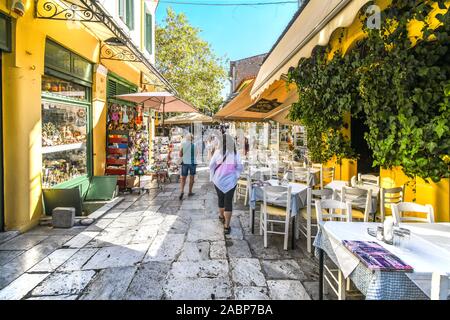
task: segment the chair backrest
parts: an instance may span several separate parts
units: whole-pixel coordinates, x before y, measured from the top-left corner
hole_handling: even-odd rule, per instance
[[[429,204],[425,205],[421,205],[416,203],[408,202],[400,202],[402,203],[392,204],[391,206],[393,214],[394,222],[397,224],[403,222],[419,222],[434,223],[435,219],[434,218],[434,211],[433,207]],[[418,217],[414,216],[405,216],[402,214],[406,212],[415,213],[421,213],[425,215],[425,218]]]
[[[311,168],[316,169],[318,169],[320,174],[320,189],[323,189],[324,185],[323,180],[323,164],[319,163],[312,163]]]
[[[360,174],[359,172],[358,177],[358,182],[364,184],[379,186],[380,186],[380,177],[378,176],[367,174]]]
[[[352,176],[352,177],[350,181],[350,186],[352,187],[356,187],[357,185],[357,178],[356,176]]]
[[[338,220],[339,221],[351,222],[352,218],[352,210],[351,205],[348,201],[347,203],[336,200],[326,200],[316,201],[315,203],[317,222],[320,224],[326,221]]]
[[[313,204],[315,201],[322,200],[333,199],[333,197],[334,193],[332,189],[323,189],[319,190],[313,190],[311,191]]]
[[[286,207],[286,213],[290,212],[291,202],[291,190],[292,190],[291,186],[287,187],[279,186],[263,186],[263,203],[265,207],[269,204]]]
[[[390,188],[381,188],[380,191],[380,207],[381,221],[383,222],[385,218],[386,214],[386,209],[387,205],[390,209],[392,203],[393,204],[399,203],[404,201],[405,188],[404,184],[402,187]]]
[[[325,181],[329,182],[334,181],[335,173],[335,168],[333,167],[325,167],[322,169],[323,181]]]
[[[369,222],[369,217],[371,210],[371,204],[372,190],[368,189],[369,190],[350,187],[343,187],[341,191],[341,201],[346,202],[350,202],[353,207],[357,208],[364,209],[364,222]]]
[[[309,183],[310,172],[310,168],[298,167],[294,167],[293,170],[293,174],[292,181],[295,182],[301,182],[307,184]]]

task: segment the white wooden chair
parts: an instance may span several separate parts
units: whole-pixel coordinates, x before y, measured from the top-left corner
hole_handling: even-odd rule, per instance
[[[335,220],[343,222],[352,222],[352,207],[350,202],[345,203],[340,201],[330,199],[332,200],[321,200],[315,202],[316,214],[316,218],[319,225],[324,224],[324,221],[331,221]],[[347,283],[346,282],[342,272],[339,268],[331,268],[324,262],[324,279],[330,286],[333,291],[337,296],[339,300],[345,300]]]
[[[380,216],[381,222],[383,222],[386,216],[386,207],[391,208],[391,204],[396,204],[402,202],[404,202],[405,186],[403,185],[402,187],[390,188],[381,188],[380,191]]]
[[[264,247],[267,248],[268,242],[268,233],[276,234],[280,234],[284,235],[284,250],[288,250],[289,228],[289,224],[291,216],[291,187],[273,186],[265,186],[263,189],[263,204],[261,210],[261,227],[264,237]],[[284,224],[284,232],[277,231],[273,231],[273,224]],[[269,224],[271,224],[271,230],[269,230]]]
[[[343,187],[341,191],[341,202],[347,202],[351,203],[352,207],[352,219],[362,220],[368,223],[371,210],[372,200],[372,192],[369,188],[368,190],[350,187]]]
[[[394,219],[395,224],[399,225],[397,224],[404,222],[417,222],[434,223],[435,219],[434,218],[434,211],[433,207],[429,204],[425,205],[421,205],[416,203],[406,202],[402,202],[400,203],[391,205],[392,210],[392,214]],[[425,216],[425,217],[410,216],[406,216],[402,215],[406,212],[411,213],[419,213]]]
[[[315,207],[315,202],[328,199],[332,199],[333,195],[333,190],[329,189],[316,190],[312,190],[308,187],[307,202],[307,206],[301,210],[299,222],[299,229],[300,233],[306,237],[307,241],[307,249],[308,253],[312,253],[312,241],[315,237],[315,234],[312,229],[317,227],[317,223],[316,216],[311,214],[311,207]]]
[[[362,184],[372,185],[380,187],[380,177],[378,176],[367,174],[362,174],[358,173],[358,182]]]
[[[436,272],[432,274],[431,289],[431,300],[448,300],[450,297],[450,279],[448,275],[446,274],[441,274],[437,272]]]

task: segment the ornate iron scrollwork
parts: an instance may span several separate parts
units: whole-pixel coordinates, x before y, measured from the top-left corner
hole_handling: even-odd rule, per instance
[[[59,3],[51,0],[36,0],[36,17],[42,19],[65,20],[79,21],[86,22],[100,22],[104,20],[93,8],[86,5],[82,2],[75,2],[68,0],[59,0]]]
[[[127,47],[125,46],[115,47],[111,47],[107,45],[102,45],[101,50],[100,59],[105,60],[115,60],[131,62],[142,62],[140,58],[132,51]]]

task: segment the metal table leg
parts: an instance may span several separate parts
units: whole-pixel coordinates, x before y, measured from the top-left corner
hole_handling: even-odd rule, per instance
[[[251,209],[252,211],[252,215],[251,220],[252,218],[251,225],[251,233],[254,234],[254,230],[255,216],[255,209]]]
[[[319,249],[319,300],[323,300],[323,296],[324,276],[324,253],[322,249],[320,247]]]
[[[295,215],[292,219],[292,238],[291,242],[292,250],[296,249],[295,248]]]

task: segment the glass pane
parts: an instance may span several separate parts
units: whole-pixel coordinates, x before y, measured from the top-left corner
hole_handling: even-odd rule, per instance
[[[60,79],[52,76],[44,75],[42,78],[42,91],[60,95],[62,96],[80,100],[88,100],[88,88],[78,84]]]
[[[150,53],[152,53],[152,15],[148,13],[146,13],[146,17],[145,36],[146,50]]]
[[[7,23],[6,19],[0,17],[0,48],[5,48],[8,46],[7,39]]]
[[[84,80],[88,81],[92,81],[92,65],[87,61],[82,58],[75,55],[73,55],[73,74]]]
[[[56,68],[65,72],[70,73],[71,71],[71,53],[67,50],[58,45],[51,42],[47,41],[46,45],[45,58],[45,66]]]
[[[43,101],[42,106],[42,140],[43,152],[43,187],[48,188],[58,184],[72,179],[87,174],[87,109],[83,107],[60,103]]]

